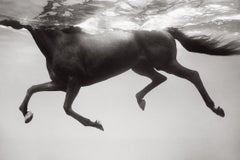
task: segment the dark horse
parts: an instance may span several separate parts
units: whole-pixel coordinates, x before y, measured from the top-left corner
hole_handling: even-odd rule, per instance
[[[47,67],[51,80],[50,82],[32,86],[28,89],[24,100],[19,108],[24,115],[26,123],[30,122],[33,116],[32,112],[28,111],[28,103],[32,95],[37,92],[44,91],[62,91],[66,92],[64,107],[66,114],[74,118],[85,126],[89,126],[104,130],[99,121],[94,122],[76,113],[72,108],[72,104],[81,87],[86,86],[108,79],[131,69],[138,74],[149,78],[153,81],[135,95],[141,109],[144,110],[145,106],[144,96],[155,87],[167,80],[165,76],[157,72],[158,69],[188,80],[195,85],[206,104],[213,112],[222,117],[225,116],[223,109],[216,107],[213,101],[208,94],[203,84],[197,71],[191,70],[182,66],[176,59],[177,50],[175,40],[176,39],[189,51],[203,53],[211,55],[229,55],[238,54],[231,44],[219,45],[218,41],[205,36],[199,36],[191,37],[184,34],[180,29],[174,28],[169,28],[164,31],[114,31],[103,34],[92,35],[82,32],[80,28],[71,26],[63,28],[55,27],[44,27],[34,28],[28,25],[23,25],[14,20],[4,20],[0,22],[1,25],[10,26],[15,29],[26,28],[31,34],[42,53],[46,57]]]

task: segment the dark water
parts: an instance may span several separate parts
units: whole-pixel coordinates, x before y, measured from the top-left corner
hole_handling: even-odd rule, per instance
[[[8,17],[19,20],[23,23],[27,23],[35,26],[42,25],[78,25],[83,28],[92,33],[101,32],[106,30],[119,29],[133,29],[158,30],[170,26],[178,26],[183,27],[187,30],[197,32],[201,31],[213,33],[223,33],[230,34],[233,36],[238,37],[239,33],[240,19],[240,0],[50,0],[52,1],[42,0],[37,1],[31,0],[21,0],[17,1],[13,0],[0,0],[0,9],[1,19],[8,18]]]

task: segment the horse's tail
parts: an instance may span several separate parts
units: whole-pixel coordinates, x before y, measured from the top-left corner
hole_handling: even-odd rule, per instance
[[[180,29],[171,27],[167,29],[168,34],[169,33],[176,39],[180,42],[185,49],[191,52],[196,52],[204,54],[213,55],[225,56],[232,55],[236,55],[240,53],[239,48],[238,50],[239,45],[239,42],[233,41],[226,43],[221,42],[221,40],[216,38],[212,38],[209,36],[203,35],[193,36],[189,36],[183,33]]]

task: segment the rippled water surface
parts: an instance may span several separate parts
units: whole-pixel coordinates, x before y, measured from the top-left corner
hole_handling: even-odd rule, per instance
[[[29,23],[33,25],[46,25],[53,24],[57,25],[62,24],[78,25],[91,32],[95,32],[113,29],[134,29],[157,30],[170,26],[176,26],[185,27],[186,29],[205,30],[231,32],[236,35],[238,35],[239,22],[240,18],[240,11],[239,13],[240,4],[240,0],[48,0],[37,0],[39,1],[31,0],[0,0],[0,10],[1,18],[6,18],[8,17],[21,20],[22,23]]]

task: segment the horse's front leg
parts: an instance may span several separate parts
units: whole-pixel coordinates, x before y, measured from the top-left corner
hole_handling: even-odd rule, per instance
[[[64,105],[64,109],[67,115],[71,116],[72,117],[78,121],[85,126],[89,126],[94,127],[101,130],[104,130],[102,125],[97,121],[93,122],[90,120],[82,116],[75,112],[72,108],[72,104],[77,95],[78,94],[81,87],[77,80],[73,79],[75,78],[70,78],[68,83],[66,91],[66,95]]]
[[[46,82],[48,83],[38,84],[40,85],[35,85],[31,87],[28,89],[25,97],[22,103],[19,108],[20,110],[23,114],[25,118],[25,123],[27,123],[31,121],[33,117],[33,114],[30,110],[29,112],[27,107],[30,99],[33,94],[37,92],[44,91],[56,91],[60,90],[58,86],[59,85],[57,85],[53,82]]]

